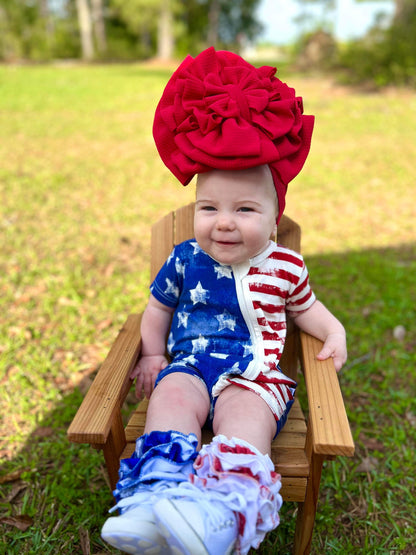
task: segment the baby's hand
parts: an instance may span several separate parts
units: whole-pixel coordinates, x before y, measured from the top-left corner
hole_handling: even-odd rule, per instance
[[[340,370],[347,359],[347,354],[346,337],[344,333],[332,333],[327,336],[322,349],[318,354],[317,357],[318,360],[325,360],[331,357],[333,358],[334,365],[337,372]]]
[[[154,388],[157,377],[160,371],[165,368],[168,364],[166,357],[162,355],[149,355],[145,356],[141,356],[140,360],[130,375],[130,379],[136,379],[136,384],[135,389],[137,398],[140,400],[143,389],[147,398],[149,398]]]

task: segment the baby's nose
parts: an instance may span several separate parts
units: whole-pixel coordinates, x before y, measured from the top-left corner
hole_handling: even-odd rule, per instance
[[[233,230],[235,227],[235,223],[234,219],[231,214],[225,213],[219,213],[217,217],[217,223],[216,221],[217,229],[222,230]]]

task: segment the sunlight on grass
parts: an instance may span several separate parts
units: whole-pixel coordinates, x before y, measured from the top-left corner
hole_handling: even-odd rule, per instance
[[[0,332],[1,440],[2,475],[7,477],[1,496],[0,517],[25,514],[35,524],[25,531],[2,523],[0,544],[8,547],[6,553],[80,553],[82,540],[88,535],[92,553],[112,551],[100,541],[99,530],[111,501],[100,455],[82,446],[68,445],[65,430],[126,315],[143,308],[147,299],[150,225],[167,212],[194,199],[194,188],[178,185],[157,156],[151,131],[154,109],[171,71],[137,65],[84,67],[74,66],[0,67],[0,226],[2,237],[0,260],[0,305],[3,317]],[[326,463],[312,553],[411,553],[416,527],[415,516],[407,507],[415,504],[414,451],[416,447],[415,364],[416,248],[415,244],[416,196],[413,165],[416,158],[416,98],[413,91],[391,89],[381,94],[370,94],[335,86],[327,79],[296,77],[288,80],[304,98],[305,112],[317,115],[311,154],[303,171],[289,187],[286,213],[302,224],[303,246],[314,287],[322,300],[345,322],[349,338],[349,362],[340,377],[357,447],[355,459]],[[289,553],[293,536],[295,509],[289,504],[283,510],[281,527],[265,541],[259,553]],[[405,336],[395,337],[397,326],[402,326]]]
[[[413,91],[397,90],[382,94],[364,94],[328,84],[326,80],[314,80],[302,88],[302,82],[294,84],[304,97],[305,112],[317,115],[311,151],[304,170],[289,187],[287,212],[303,225],[304,235],[304,253],[309,254],[411,243],[415,240],[414,222],[416,218],[416,193],[412,169],[416,146],[416,98]]]

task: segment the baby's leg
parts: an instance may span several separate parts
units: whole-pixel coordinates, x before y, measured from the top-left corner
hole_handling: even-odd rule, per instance
[[[161,431],[175,430],[184,434],[194,433],[200,443],[201,435],[201,430],[209,414],[210,402],[205,384],[198,378],[189,374],[177,372],[167,375],[161,380],[152,393],[149,403],[146,420],[145,433],[149,433],[156,430]]]
[[[189,374],[175,373],[164,377],[154,390],[149,403],[145,430],[145,434],[138,439],[135,452],[131,458],[121,461],[120,476],[115,492],[118,503],[116,507],[122,514],[117,517],[110,517],[103,526],[102,536],[107,542],[121,550],[131,553],[170,553],[170,549],[155,522],[153,511],[153,503],[175,489],[179,483],[187,484],[189,475],[193,473],[193,464],[197,454],[197,444],[201,436],[201,428],[207,417],[210,403],[205,385],[197,378]]]
[[[267,533],[279,524],[279,511],[282,501],[279,491],[281,486],[280,479],[269,456],[271,441],[276,431],[276,421],[271,410],[263,399],[254,392],[231,384],[222,391],[215,406],[213,427],[215,435],[211,443],[202,447],[194,464],[195,474],[190,476],[190,483],[186,488],[182,485],[182,496],[172,498],[168,495],[154,506],[154,512],[161,525],[161,530],[170,546],[175,546],[180,553],[194,553],[198,541],[206,548],[200,553],[231,553],[232,548],[242,555],[246,555],[251,547],[258,548]]]
[[[257,448],[261,453],[270,455],[271,447],[271,442],[276,433],[276,421],[274,416],[266,402],[258,395],[252,391],[234,385],[230,385],[221,392],[215,406],[213,429],[215,435],[223,435],[230,439],[234,437],[248,442]]]

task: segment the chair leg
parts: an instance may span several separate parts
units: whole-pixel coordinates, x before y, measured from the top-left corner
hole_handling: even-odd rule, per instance
[[[319,490],[323,463],[326,457],[318,455],[312,453],[310,461],[310,473],[306,490],[305,501],[299,505],[295,534],[294,546],[293,555],[308,555],[310,552],[314,525],[319,494]]]
[[[115,418],[110,432],[106,444],[101,446],[104,456],[111,488],[113,491],[118,481],[119,458],[126,444],[126,438],[120,411]]]

